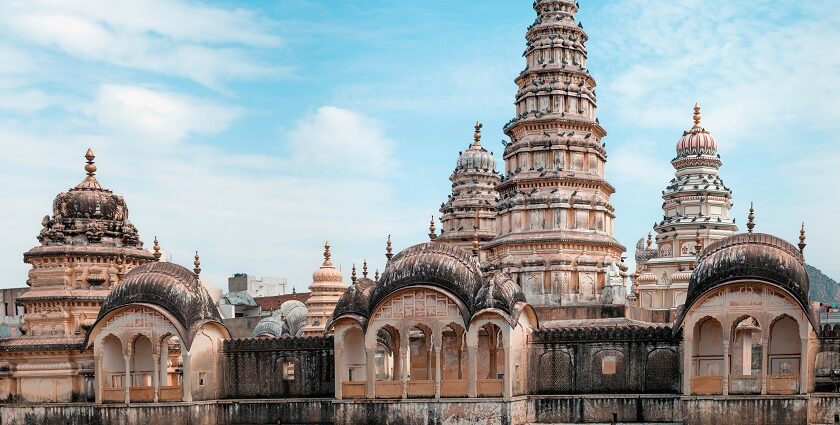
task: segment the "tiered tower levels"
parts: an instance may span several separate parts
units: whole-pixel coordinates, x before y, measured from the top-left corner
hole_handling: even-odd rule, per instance
[[[620,264],[624,247],[613,238],[614,209],[609,200],[615,189],[605,180],[606,151],[601,139],[607,134],[596,119],[595,81],[587,70],[586,34],[574,18],[579,6],[572,0],[538,0],[534,4],[538,19],[527,31],[526,67],[515,80],[519,89],[515,99],[516,115],[503,129],[510,139],[504,150],[505,172],[498,189],[501,198],[497,206],[497,237],[486,246],[491,265],[507,270],[523,288],[531,305],[551,307],[566,305],[623,303],[623,288],[609,288],[607,271],[613,263]]]

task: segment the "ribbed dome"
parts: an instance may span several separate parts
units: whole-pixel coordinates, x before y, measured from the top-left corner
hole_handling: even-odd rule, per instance
[[[473,143],[466,151],[462,152],[458,159],[457,168],[460,171],[475,170],[495,170],[496,163],[493,154],[483,148],[480,144]]]
[[[288,335],[297,336],[301,328],[305,325],[307,309],[304,303],[297,300],[290,300],[281,304],[280,308],[275,312],[274,316],[279,317],[284,321]]]
[[[261,320],[255,327],[251,336],[255,338],[260,337],[276,337],[278,338],[284,335],[285,331],[285,323],[280,317],[270,316]]]
[[[104,302],[99,314],[97,321],[115,309],[132,304],[150,304],[161,308],[171,314],[187,332],[185,341],[189,347],[195,334],[203,324],[213,321],[223,323],[219,313],[212,299],[204,287],[198,280],[193,272],[177,264],[165,262],[151,262],[133,268],[112,290]]]
[[[678,156],[695,155],[716,155],[717,151],[717,141],[707,130],[700,125],[701,118],[699,105],[696,104],[694,108],[694,127],[684,133],[677,143],[676,149]]]
[[[85,167],[87,174],[83,181],[68,191],[58,195],[53,202],[53,215],[44,217],[42,224],[43,228],[37,238],[43,245],[76,245],[85,246],[93,244],[116,247],[142,247],[137,230],[128,220],[128,209],[123,198],[102,187],[95,176],[96,166],[93,161],[96,157],[89,148],[85,156],[87,163]]]

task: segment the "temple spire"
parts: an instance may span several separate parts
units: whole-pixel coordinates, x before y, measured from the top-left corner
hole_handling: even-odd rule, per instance
[[[200,267],[201,263],[198,251],[195,251],[194,262],[194,269],[193,269],[195,276],[196,279],[200,279],[199,278],[201,272],[201,268]]]
[[[748,233],[753,233],[753,230],[755,226],[754,218],[755,220],[754,207],[752,201],[750,207],[750,208],[748,216],[747,229],[748,227]]]
[[[431,218],[429,228],[429,233],[428,235],[431,241],[434,241],[437,237],[436,229],[434,220],[434,216],[431,216]]]
[[[352,267],[351,276],[351,280],[354,285],[357,279],[357,276],[355,263],[353,263]]]
[[[807,244],[805,243],[806,237],[805,229],[804,226],[804,222],[803,222],[801,227],[798,246],[801,254],[804,254],[804,250]]]
[[[366,259],[363,262],[363,269],[362,274],[364,278],[367,278],[368,276],[368,265]]]
[[[391,235],[388,235],[387,241],[386,244],[386,254],[385,254],[387,261],[390,261],[393,256],[392,249]]]

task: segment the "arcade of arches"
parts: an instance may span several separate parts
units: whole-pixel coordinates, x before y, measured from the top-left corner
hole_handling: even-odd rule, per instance
[[[336,372],[336,398],[387,398],[506,397],[524,393],[525,342],[532,325],[522,316],[516,327],[512,327],[501,313],[489,310],[475,316],[468,324],[464,324],[464,305],[442,290],[423,287],[413,287],[396,292],[384,300],[373,312],[365,330],[359,322],[349,318],[341,319],[335,326]]]

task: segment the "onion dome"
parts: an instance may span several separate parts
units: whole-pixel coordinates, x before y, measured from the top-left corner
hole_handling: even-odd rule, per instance
[[[167,262],[150,262],[134,268],[124,276],[123,280],[114,286],[105,300],[98,316],[97,322],[116,309],[133,304],[148,305],[162,309],[176,319],[174,324],[185,338],[186,347],[190,347],[193,339],[203,324],[210,322],[222,323],[221,317],[212,299],[193,271],[176,264]]]
[[[713,155],[717,153],[717,140],[704,128],[700,124],[701,117],[699,104],[695,104],[693,117],[694,121],[694,126],[689,130],[685,132],[677,144],[677,152],[679,155],[698,154],[709,154]]]
[[[808,294],[809,290],[809,279],[804,266],[804,259],[797,247],[775,236],[761,233],[742,233],[715,242],[706,247],[699,255],[697,264],[691,276],[685,304],[677,320],[677,326],[691,306],[704,294],[728,283],[747,280],[764,282],[780,288],[791,295],[809,315],[810,320],[815,320],[810,313]]]
[[[43,228],[38,237],[42,245],[76,245],[80,246],[97,245],[115,247],[142,247],[137,230],[128,220],[128,209],[123,198],[102,187],[96,177],[97,168],[94,162],[95,156],[90,148],[85,155],[87,162],[85,166],[86,178],[67,192],[59,194],[53,202],[53,215],[44,217],[42,224]]]
[[[482,147],[480,141],[482,124],[477,122],[475,125],[474,141],[467,150],[461,153],[458,159],[456,171],[482,170],[485,171],[495,171],[496,164],[493,154]]]

